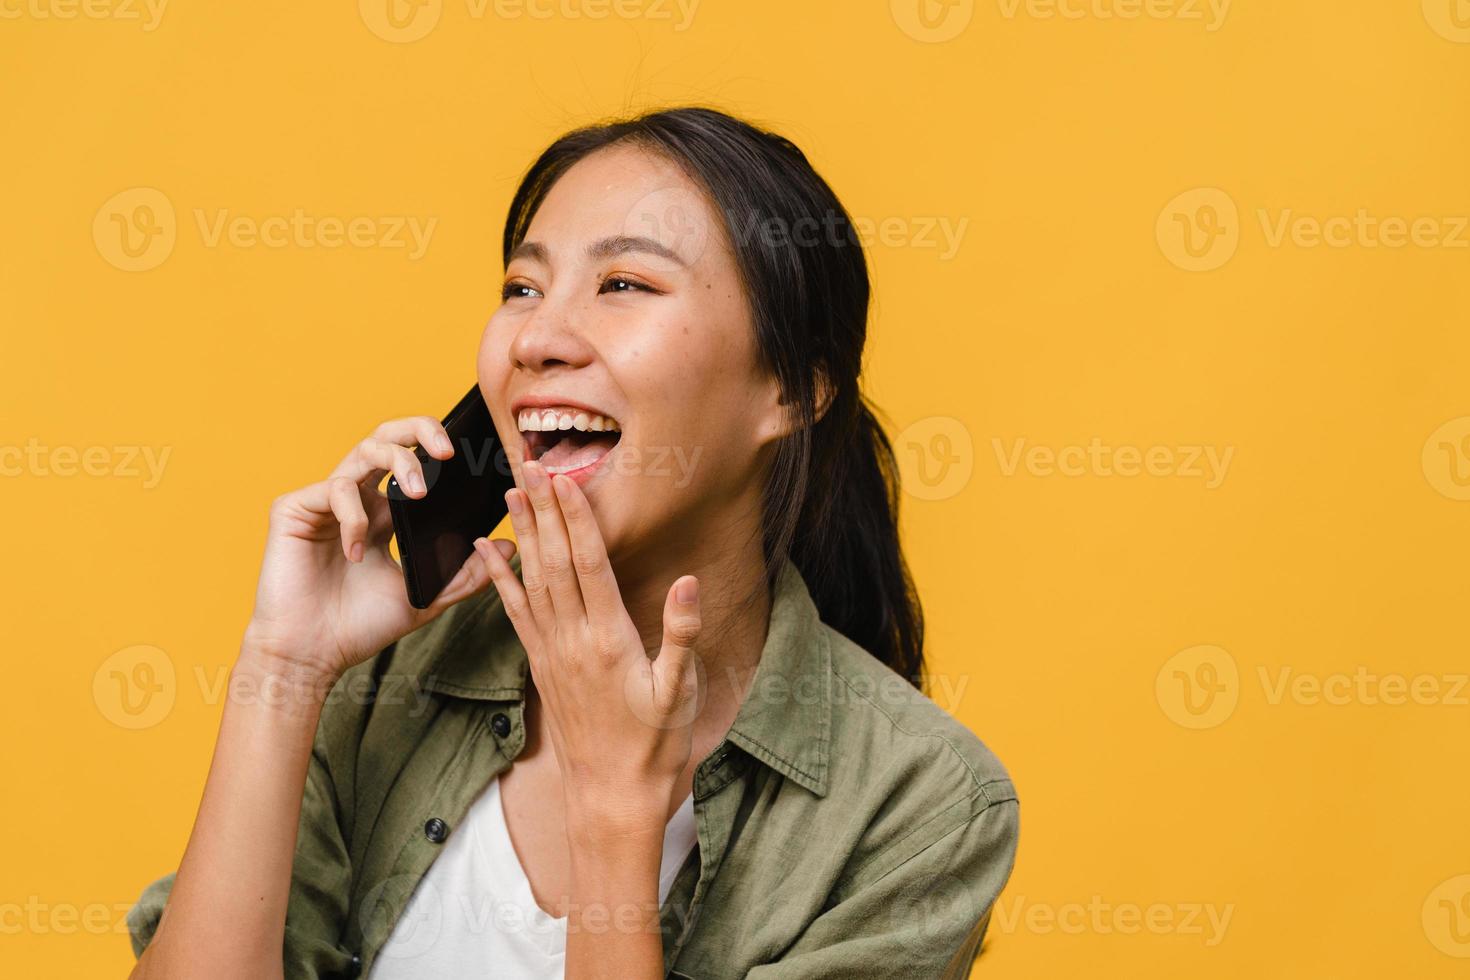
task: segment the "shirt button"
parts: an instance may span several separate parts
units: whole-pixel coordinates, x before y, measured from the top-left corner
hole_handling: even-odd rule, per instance
[[[356,978],[360,975],[362,963],[360,954],[354,953],[351,958],[348,971],[350,977]]]
[[[491,723],[491,729],[497,737],[504,738],[511,732],[511,725],[510,720],[506,714],[497,712],[492,716]]]
[[[447,838],[448,826],[441,818],[434,817],[425,822],[424,831],[426,838],[431,842],[436,844],[441,843]]]

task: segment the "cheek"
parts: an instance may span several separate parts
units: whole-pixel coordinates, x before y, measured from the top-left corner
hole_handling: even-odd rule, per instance
[[[508,348],[509,338],[508,332],[497,328],[496,320],[492,319],[487,325],[480,339],[476,357],[477,376],[483,390],[494,391],[499,389],[510,368],[509,352]]]
[[[610,347],[609,353],[619,359],[615,371],[632,403],[642,409],[640,442],[648,450],[699,452],[701,460],[709,460],[719,451],[739,453],[745,441],[742,432],[750,426],[752,375],[751,325],[740,317],[741,310],[732,304],[717,303],[710,294],[703,294],[701,301],[660,322],[656,330],[645,329],[625,346]]]

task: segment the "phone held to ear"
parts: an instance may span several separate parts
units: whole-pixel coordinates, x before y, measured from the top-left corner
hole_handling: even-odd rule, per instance
[[[515,485],[511,467],[477,384],[460,401],[442,421],[455,452],[447,461],[431,457],[422,446],[414,450],[422,466],[427,494],[419,499],[406,496],[394,476],[390,477],[387,492],[408,598],[415,609],[427,608],[473,553],[473,540],[490,534],[507,514],[505,493]]]

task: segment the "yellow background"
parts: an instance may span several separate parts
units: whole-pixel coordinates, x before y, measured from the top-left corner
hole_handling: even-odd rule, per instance
[[[76,9],[62,0],[0,1],[0,325],[0,447],[46,446],[46,456],[0,478],[6,532],[0,974],[18,977],[122,976],[132,963],[121,913],[148,881],[174,867],[188,836],[221,709],[218,691],[250,609],[269,500],[324,475],[352,443],[386,416],[446,411],[472,380],[474,346],[497,297],[500,225],[517,177],[545,144],[570,126],[653,104],[706,101],[778,128],[800,144],[854,214],[872,222],[876,304],[865,380],[906,460],[903,534],[928,617],[937,699],[981,735],[1013,772],[1023,804],[1021,855],[976,973],[996,977],[1454,977],[1470,967],[1470,715],[1465,636],[1470,339],[1467,323],[1470,5],[1443,0],[1237,0],[1220,22],[1202,0],[1071,0],[1072,18],[1002,0],[916,10],[912,0],[810,3],[702,0],[686,23],[670,0],[557,1],[549,17],[462,0],[401,8],[396,28],[379,0],[350,3],[169,3],[152,29],[141,2]],[[437,219],[428,250],[208,244],[196,217],[290,215]],[[107,231],[136,216],[134,188],[157,190],[175,211],[173,250],[152,268],[126,272]],[[1351,217],[1430,219],[1421,242],[1394,248],[1357,229],[1335,247],[1276,230],[1281,219]],[[1129,477],[1077,453],[1094,442],[1110,451],[1170,447],[1152,471]],[[158,687],[147,717],[126,714],[111,672]],[[1187,465],[1191,446],[1232,454],[1216,486]],[[154,486],[113,447],[171,453]],[[1388,675],[1439,694],[1385,705]],[[93,470],[70,475],[60,446],[94,452]],[[1016,448],[1062,452],[1071,476]],[[1280,679],[1347,692],[1330,704]],[[952,255],[938,230],[964,226]]]

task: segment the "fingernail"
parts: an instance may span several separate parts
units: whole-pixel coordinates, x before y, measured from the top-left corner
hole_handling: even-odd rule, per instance
[[[565,501],[569,499],[571,493],[572,479],[563,477],[561,480],[552,479],[552,484],[559,499]]]
[[[439,435],[436,440],[441,450],[453,452],[453,445],[447,436],[443,435]]]
[[[540,488],[545,475],[540,465],[533,461],[528,461],[523,468],[527,486],[533,488]]]
[[[474,550],[483,558],[487,558],[489,554],[487,550],[489,546],[486,538],[477,538],[473,543]]]
[[[351,561],[358,562],[362,561],[364,547],[362,542],[357,542],[352,545],[351,550]]]
[[[691,578],[680,583],[676,590],[676,597],[679,602],[686,605],[692,604],[697,599],[698,587],[697,579]]]
[[[520,494],[516,489],[508,490],[505,496],[508,509],[513,516],[519,517],[523,509],[523,504]]]
[[[415,492],[422,493],[426,490],[423,477],[420,473],[414,472],[409,475],[409,480],[410,488]]]

